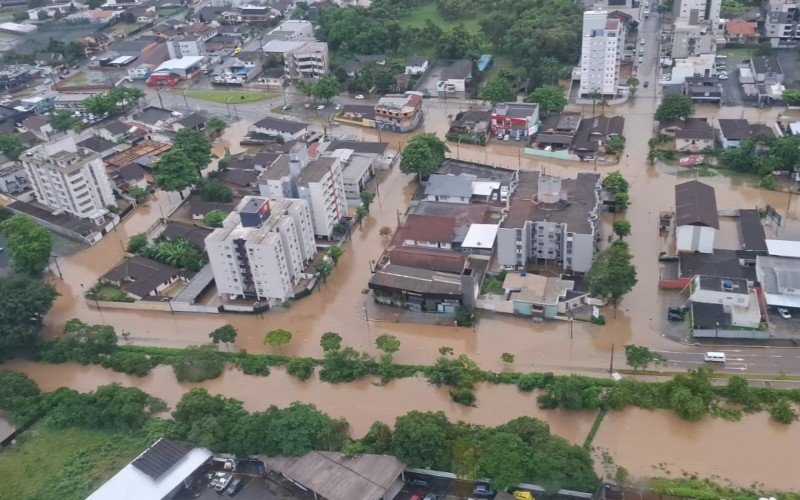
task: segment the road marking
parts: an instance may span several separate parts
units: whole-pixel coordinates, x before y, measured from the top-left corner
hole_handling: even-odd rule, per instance
[[[783,356],[779,355],[770,355],[771,358],[780,358]]]

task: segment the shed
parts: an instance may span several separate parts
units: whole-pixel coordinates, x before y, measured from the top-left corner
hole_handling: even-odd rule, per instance
[[[399,493],[403,485],[402,475],[406,465],[395,457],[387,455],[365,454],[349,457],[337,452],[321,451],[313,451],[299,457],[283,455],[272,457],[259,457],[267,467],[276,471],[313,492],[315,497],[319,496],[329,500],[351,500],[356,497],[365,500],[391,500]]]
[[[714,253],[714,240],[716,232],[720,228],[714,188],[698,181],[690,181],[675,186],[675,191],[677,238],[677,250],[704,253]]]

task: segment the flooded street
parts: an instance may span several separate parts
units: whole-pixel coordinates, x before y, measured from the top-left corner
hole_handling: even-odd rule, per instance
[[[476,328],[372,322],[370,326],[360,316],[372,262],[379,259],[385,242],[378,232],[382,226],[397,227],[397,212],[404,212],[417,186],[415,178],[395,170],[380,173],[380,198],[373,203],[370,215],[355,229],[333,274],[315,293],[294,303],[289,310],[272,311],[264,315],[212,315],[93,309],[82,299],[81,284],[86,288],[121,259],[128,237],[145,230],[179,203],[179,195],[160,192],[95,246],[58,260],[65,280],[55,282],[60,295],[46,319],[46,335],[59,335],[65,321],[76,316],[85,322],[111,324],[119,332],[130,332],[131,343],[178,347],[207,343],[209,331],[229,322],[240,331],[234,348],[256,353],[270,351],[262,344],[265,332],[282,327],[291,331],[294,337],[282,354],[321,357],[320,336],[328,330],[341,333],[345,345],[376,354],[374,338],[384,332],[397,336],[402,344],[394,359],[400,363],[431,363],[442,345],[474,358],[483,369],[502,371],[501,352],[515,354],[514,371],[584,372],[604,376],[609,366],[612,345],[616,347],[616,366],[622,365],[621,346],[632,343],[657,349],[682,348],[661,335],[662,316],[658,287],[658,211],[674,209],[674,184],[693,178],[693,173],[672,167],[650,166],[646,159],[648,138],[652,135],[654,100],[643,96],[606,112],[625,116],[626,151],[618,165],[597,167],[603,173],[620,170],[629,181],[632,203],[625,216],[633,225],[629,243],[638,272],[638,284],[621,302],[616,313],[609,307],[603,312],[608,323],[603,327],[576,322],[571,339],[569,323],[554,321],[537,324],[523,318],[481,312]],[[738,424],[710,418],[693,425],[668,413],[630,410],[608,415],[594,443],[609,449],[616,461],[635,474],[653,475],[658,463],[676,464],[674,469],[718,475],[747,485],[757,479],[775,488],[800,488],[800,477],[787,471],[793,461],[788,450],[800,448],[800,427],[772,425],[766,414],[748,417]],[[338,385],[310,381],[303,383],[275,368],[268,378],[246,376],[234,370],[202,385],[210,391],[243,400],[250,410],[260,410],[270,404],[284,405],[296,400],[313,403],[329,414],[349,419],[354,437],[363,434],[375,419],[392,423],[395,417],[413,409],[444,411],[453,419],[494,426],[522,414],[547,420],[555,433],[581,444],[592,424],[593,414],[539,411],[533,395],[518,392],[513,386],[478,386],[478,408],[467,408],[451,402],[446,390],[431,387],[422,379],[403,379],[381,388],[368,381]],[[178,384],[169,367],[160,367],[141,379],[92,366],[39,364],[14,361],[3,367],[25,371],[47,391],[65,385],[84,391],[112,382],[136,386],[173,404],[193,384]],[[546,170],[550,174],[570,176],[593,165],[539,160],[521,155],[515,144],[492,144],[486,148],[450,144],[452,157],[511,168]],[[789,194],[751,188],[744,178],[718,175],[700,179],[716,188],[717,203],[721,210],[772,206],[785,211]],[[444,136],[449,116],[471,104],[433,103],[427,108],[424,129]],[[235,154],[248,123],[234,123],[213,149],[221,157],[226,146]],[[768,122],[779,111],[746,109],[745,118]],[[739,118],[740,110],[712,108],[699,107],[697,113]],[[396,150],[412,136],[382,133],[380,138]],[[358,133],[366,140],[378,140],[378,131],[341,127],[337,133]],[[735,236],[726,233],[719,241],[735,244]],[[791,217],[798,218],[798,203],[792,204]],[[760,470],[751,464],[770,464],[771,470]],[[730,231],[736,224],[723,224]]]

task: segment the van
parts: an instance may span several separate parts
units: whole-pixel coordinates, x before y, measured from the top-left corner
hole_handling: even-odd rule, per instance
[[[721,352],[706,352],[704,356],[704,361],[709,362],[713,362],[726,363],[726,357],[725,353]]]

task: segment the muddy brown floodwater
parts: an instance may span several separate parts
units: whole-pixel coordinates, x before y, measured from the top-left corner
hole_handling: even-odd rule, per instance
[[[431,363],[440,346],[448,345],[476,360],[482,368],[502,371],[501,352],[515,353],[514,370],[603,371],[608,367],[611,347],[632,343],[658,349],[674,348],[674,343],[661,337],[661,314],[658,296],[659,269],[656,260],[659,244],[657,225],[659,211],[674,209],[674,185],[692,177],[673,168],[647,164],[647,140],[653,132],[654,100],[645,98],[633,100],[607,112],[625,116],[626,151],[618,166],[599,166],[601,172],[620,170],[631,184],[632,205],[625,215],[634,228],[628,239],[638,273],[638,284],[620,303],[617,313],[606,310],[607,325],[600,327],[575,322],[573,339],[566,322],[531,323],[523,318],[484,313],[475,329],[396,323],[373,323],[370,329],[359,314],[370,273],[370,262],[379,259],[384,244],[378,232],[381,226],[396,227],[397,212],[404,212],[417,186],[415,179],[396,170],[380,173],[380,195],[362,226],[356,228],[333,275],[314,293],[285,310],[263,315],[204,315],[93,309],[81,298],[81,284],[87,287],[119,260],[128,237],[146,229],[180,200],[161,191],[95,246],[59,260],[64,280],[55,282],[60,295],[46,319],[46,335],[59,335],[64,322],[74,316],[88,322],[111,324],[138,344],[180,347],[208,342],[208,332],[228,322],[240,330],[235,348],[267,353],[262,341],[266,331],[284,327],[295,334],[284,354],[321,357],[320,335],[327,331],[340,332],[346,345],[374,353],[373,338],[383,332],[398,336],[402,347],[394,358],[401,363]],[[597,437],[631,471],[649,475],[657,463],[680,464],[701,474],[718,474],[745,486],[759,477],[770,486],[800,488],[800,475],[779,473],[795,461],[785,452],[791,442],[797,449],[799,426],[776,427],[761,416],[749,417],[739,424],[710,419],[696,424],[679,421],[667,413],[632,410],[608,416]],[[363,433],[375,418],[389,422],[411,409],[441,409],[455,419],[493,425],[522,414],[546,419],[557,433],[580,444],[591,426],[591,414],[544,412],[536,407],[535,398],[504,386],[479,386],[477,408],[465,408],[451,403],[445,391],[429,387],[424,380],[406,379],[379,388],[366,381],[337,386],[311,381],[302,384],[276,369],[268,378],[252,378],[233,370],[203,385],[210,390],[243,400],[250,410],[302,399],[335,416],[344,416],[351,422],[355,436]],[[84,391],[112,381],[137,386],[172,403],[191,385],[177,383],[168,368],[160,367],[140,380],[92,366],[38,364],[15,362],[6,366],[27,372],[48,391],[64,384]],[[520,155],[514,144],[493,144],[486,148],[462,145],[452,147],[451,157],[513,168],[545,170],[549,173],[572,176],[593,165],[538,160]],[[740,178],[720,175],[701,179],[715,187],[719,209],[764,207],[767,203],[784,210],[788,194],[756,189]],[[470,104],[434,103],[426,111],[424,129],[444,135],[448,118]],[[248,124],[241,122],[230,127],[214,150],[220,156],[227,145],[235,153]],[[739,118],[739,109],[698,107],[699,115]],[[777,111],[746,109],[745,118],[765,122],[773,119]],[[410,135],[383,133],[380,138],[397,148],[410,139]],[[359,135],[368,140],[377,139],[377,132],[363,129]],[[788,215],[798,218],[796,202]],[[766,460],[774,451],[776,460]]]

